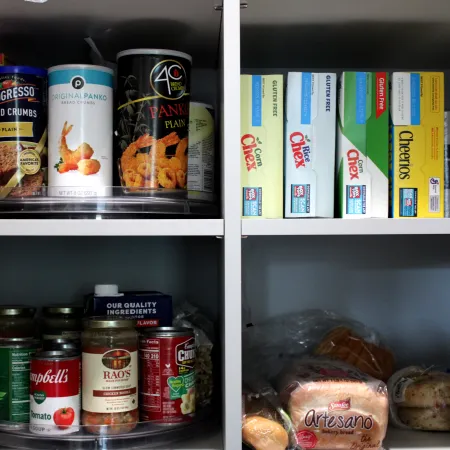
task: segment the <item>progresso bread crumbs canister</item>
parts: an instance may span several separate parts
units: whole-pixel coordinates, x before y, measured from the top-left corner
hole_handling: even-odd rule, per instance
[[[117,56],[118,66],[117,72],[116,157],[120,184],[124,187],[124,194],[142,191],[154,190],[159,193],[172,195],[179,194],[183,197],[186,195],[189,112],[190,86],[190,77],[192,58],[187,54],[178,51],[151,49],[137,49],[120,52]]]
[[[50,67],[49,72],[49,195],[63,197],[108,196],[112,194],[112,171],[113,163],[112,156],[113,136],[113,70],[102,66],[73,64]]]
[[[42,194],[41,189],[46,179],[47,157],[47,73],[45,69],[22,66],[1,66],[0,71],[0,198],[10,197],[28,197]]]

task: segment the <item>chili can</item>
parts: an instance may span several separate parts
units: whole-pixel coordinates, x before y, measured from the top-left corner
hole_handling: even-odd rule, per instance
[[[29,422],[30,400],[30,366],[31,358],[41,346],[41,342],[33,339],[14,338],[9,339],[0,339],[0,420],[25,423]]]
[[[80,396],[81,378],[81,363],[79,354],[68,351],[41,351],[31,358],[30,385],[30,431],[37,434],[52,435],[60,435],[73,433],[79,431],[81,400]]]
[[[143,330],[139,340],[140,374],[141,389],[140,410],[141,421],[153,421],[168,424],[190,421],[195,413],[195,367],[196,353],[195,336],[193,330],[186,328],[163,327],[154,329],[149,328]]]
[[[82,362],[83,366],[82,381],[82,421],[88,432],[103,434],[118,434],[130,431],[135,427],[138,421],[138,336],[135,328],[136,322],[132,320],[103,318],[96,317],[86,320],[85,328],[82,334]]]
[[[49,77],[49,196],[68,197],[110,196],[112,192],[112,178],[113,162],[112,157],[113,135],[113,70],[106,67],[80,64],[71,64],[51,67],[48,71]]]
[[[162,195],[186,197],[189,113],[190,83],[192,59],[190,55],[178,51],[155,49],[134,49],[120,52],[117,56],[118,72],[116,123],[116,155],[119,179],[125,194],[151,189]]]
[[[42,195],[42,186],[45,185],[47,174],[47,69],[22,66],[1,66],[0,71],[0,198],[37,196]]]

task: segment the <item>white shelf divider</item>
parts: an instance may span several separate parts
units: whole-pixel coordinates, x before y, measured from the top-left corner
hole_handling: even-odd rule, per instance
[[[450,219],[360,219],[356,220],[346,219],[242,219],[242,235],[246,236],[259,235],[355,235],[401,235],[406,234],[410,235],[425,234],[450,234]]]
[[[103,220],[82,219],[1,219],[0,224],[0,236],[224,236],[224,221],[220,219],[116,219]]]

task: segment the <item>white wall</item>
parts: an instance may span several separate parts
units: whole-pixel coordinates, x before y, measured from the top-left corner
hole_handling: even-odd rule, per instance
[[[450,367],[450,239],[446,236],[353,236],[318,237],[249,237],[243,241],[243,256],[244,308],[251,310],[251,321],[256,322],[281,314],[295,313],[308,308],[326,308],[361,321],[380,331],[396,354],[399,364],[430,364],[441,363]]]

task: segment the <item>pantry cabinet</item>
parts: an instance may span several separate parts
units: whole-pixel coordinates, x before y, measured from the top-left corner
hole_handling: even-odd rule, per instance
[[[84,40],[91,37],[105,61],[114,62],[116,52],[128,48],[172,48],[193,55],[192,99],[215,104],[219,135],[220,181],[220,218],[169,218],[143,214],[135,218],[105,218],[100,214],[87,219],[59,212],[51,218],[9,217],[0,211],[0,249],[3,257],[0,274],[0,303],[22,304],[71,303],[91,291],[95,283],[118,283],[122,289],[154,289],[172,294],[176,303],[187,300],[200,306],[217,322],[221,403],[216,427],[209,425],[187,440],[165,447],[175,450],[236,450],[241,448],[241,326],[284,314],[293,314],[307,308],[325,308],[356,319],[378,330],[394,352],[399,366],[410,364],[439,364],[450,368],[450,347],[448,285],[450,262],[450,219],[410,220],[373,219],[356,221],[334,219],[240,220],[240,73],[285,73],[289,70],[398,69],[449,70],[448,56],[450,45],[450,4],[445,0],[382,0],[375,2],[352,0],[247,0],[151,0],[40,1],[2,0],[0,18],[0,49],[16,63],[48,67],[52,64],[101,62],[100,56]],[[390,429],[385,443],[386,449],[450,449],[450,433],[420,433]],[[26,441],[15,440],[16,448],[28,448]],[[150,442],[145,448],[155,448]]]

